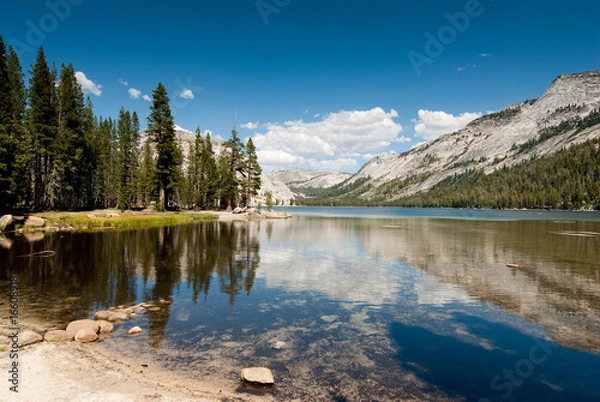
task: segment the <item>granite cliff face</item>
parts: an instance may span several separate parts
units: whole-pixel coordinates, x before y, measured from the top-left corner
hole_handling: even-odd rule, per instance
[[[302,168],[297,168],[292,170],[275,170],[268,175],[272,180],[282,182],[286,184],[289,187],[297,189],[308,188],[327,188],[338,184],[352,177],[352,175],[348,173],[325,171],[321,171]]]
[[[530,159],[535,156],[547,155],[566,147],[600,136],[600,126],[596,125],[580,132],[569,130],[540,142],[524,151],[522,145],[539,137],[543,130],[574,118],[584,118],[591,112],[600,108],[600,71],[559,76],[539,99],[527,100],[520,104],[509,105],[500,112],[487,115],[475,120],[462,130],[442,136],[433,142],[423,144],[406,153],[376,157],[364,165],[359,172],[345,182],[344,186],[361,184],[361,186],[372,185],[374,189],[361,195],[368,198],[379,186],[394,180],[404,180],[410,177],[417,178],[414,183],[406,186],[392,197],[396,198],[428,189],[448,176],[462,173],[469,169],[484,169],[487,174],[504,166],[511,166]]]

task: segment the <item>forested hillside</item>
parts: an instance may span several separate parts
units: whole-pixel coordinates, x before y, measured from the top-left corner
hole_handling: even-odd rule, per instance
[[[339,188],[335,189],[315,191],[312,198],[298,200],[305,205],[378,205],[414,207],[488,208],[493,209],[521,208],[554,209],[591,209],[600,210],[600,139],[594,139],[547,156],[536,158],[512,167],[506,166],[490,174],[485,174],[484,169],[472,170],[447,178],[428,190],[389,202],[390,194],[418,179],[412,178],[402,182],[393,182],[376,190],[381,194],[376,198],[368,200],[343,192]],[[363,183],[356,182],[356,187]],[[362,191],[368,191],[372,189],[366,188]]]
[[[0,36],[0,213],[18,210],[75,210],[117,207],[121,209],[142,208],[155,204],[157,209],[176,208],[229,208],[247,203],[260,187],[261,171],[252,142],[242,143],[235,128],[219,156],[213,152],[209,135],[203,137],[199,129],[186,159],[177,140],[166,89],[160,82],[154,91],[148,117],[148,131],[140,134],[140,116],[120,108],[117,119],[95,116],[90,99],[85,97],[71,64],[62,64],[58,70],[47,61],[43,48],[39,49],[35,63],[31,68],[27,87],[19,57],[11,46],[7,48]]]

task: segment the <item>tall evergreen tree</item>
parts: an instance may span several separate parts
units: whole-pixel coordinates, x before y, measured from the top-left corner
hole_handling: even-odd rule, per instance
[[[23,205],[28,205],[30,201],[29,192],[29,185],[30,181],[28,169],[31,151],[30,146],[30,139],[24,125],[24,121],[26,102],[26,96],[24,84],[24,77],[19,58],[14,49],[10,46],[7,53],[7,69],[11,94],[11,131],[13,139],[15,155],[11,190],[15,201]]]
[[[214,209],[217,196],[218,175],[217,166],[211,140],[210,133],[207,131],[200,155],[200,168],[201,172],[200,187],[202,189],[200,202],[202,209]]]
[[[251,198],[257,194],[261,186],[261,178],[262,170],[258,162],[258,160],[255,147],[251,138],[249,138],[246,145],[245,175],[243,184],[244,192],[244,197],[243,204],[246,205],[251,202]]]
[[[238,200],[239,194],[240,180],[239,175],[243,175],[245,162],[244,159],[244,145],[239,137],[235,125],[234,127],[230,139],[225,142],[225,149],[223,155],[225,168],[222,172],[222,195],[226,204],[227,209],[233,209]]]
[[[132,127],[131,114],[123,108],[121,107],[117,124],[118,128],[119,160],[118,172],[119,178],[119,208],[123,210],[129,207],[131,195],[131,179],[132,157],[131,153],[132,149]]]
[[[14,199],[12,191],[15,143],[12,131],[13,116],[12,118],[13,101],[11,94],[11,85],[9,75],[6,49],[1,36],[0,39],[0,211],[7,211],[11,209],[13,205]]]
[[[70,210],[86,207],[86,202],[91,192],[90,183],[88,183],[85,168],[88,163],[87,158],[89,154],[88,149],[89,145],[86,141],[85,134],[84,104],[82,90],[76,79],[73,67],[70,63],[68,66],[62,65],[58,90],[58,128],[56,145],[57,155],[50,178],[51,194],[57,201],[59,207]]]
[[[149,205],[152,197],[155,179],[155,168],[156,164],[154,160],[151,145],[151,138],[148,138],[144,143],[141,164],[139,169],[140,189],[141,200],[139,201],[144,205]]]
[[[153,92],[153,101],[150,108],[151,112],[148,118],[148,131],[156,144],[157,159],[156,162],[156,174],[158,182],[159,197],[158,204],[158,209],[165,210],[171,195],[175,192],[176,188],[180,183],[180,166],[182,162],[182,153],[176,141],[175,135],[174,122],[171,114],[167,92],[163,84],[159,83],[157,87]]]
[[[30,73],[28,97],[28,108],[26,114],[26,124],[31,140],[31,162],[30,167],[32,182],[31,186],[33,209],[49,209],[52,205],[49,193],[50,172],[55,160],[55,140],[57,129],[57,115],[56,102],[55,75],[50,69],[47,63],[43,49],[40,47],[34,64]]]
[[[131,118],[131,163],[130,178],[129,178],[131,189],[131,197],[130,204],[141,204],[141,194],[140,171],[141,149],[141,145],[140,126],[138,114],[134,111]]]

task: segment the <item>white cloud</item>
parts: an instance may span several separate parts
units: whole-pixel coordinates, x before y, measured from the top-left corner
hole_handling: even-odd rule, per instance
[[[261,149],[282,150],[292,154],[307,156],[331,156],[353,152],[377,152],[389,146],[403,129],[401,125],[392,120],[399,115],[394,109],[387,113],[382,108],[376,108],[366,111],[342,111],[324,116],[321,121],[313,122],[306,122],[302,120],[288,121],[283,124],[275,123],[269,123],[265,125],[267,132],[263,134],[257,134],[254,139],[256,146]]]
[[[146,101],[151,101],[151,99],[149,95],[143,95],[142,98]]]
[[[179,93],[179,97],[183,99],[192,100],[193,100],[195,96],[194,95],[191,89],[184,89]]]
[[[481,53],[480,56],[482,58],[488,58],[492,57],[492,54],[490,53]]]
[[[258,121],[257,123],[249,122],[248,123],[242,124],[241,127],[250,130],[256,130],[259,126]]]
[[[298,156],[292,154],[281,150],[257,150],[257,156],[261,165],[271,166],[286,167],[294,167],[302,164],[306,162],[305,158]]]
[[[411,139],[407,137],[402,136],[397,138],[392,142],[399,143],[406,143],[411,142]]]
[[[422,109],[418,111],[419,120],[415,119],[411,120],[415,123],[415,135],[423,138],[428,141],[433,141],[442,135],[454,132],[463,128],[469,123],[475,119],[481,117],[483,113],[463,113],[459,116],[455,116],[442,111],[436,111],[422,110]]]
[[[128,91],[129,94],[131,98],[136,99],[138,99],[142,94],[143,93],[139,90],[134,88],[130,88]]]
[[[125,86],[128,86],[129,85],[128,82],[122,79],[118,79],[118,82]]]
[[[352,158],[340,157],[342,158],[320,160],[312,159],[308,160],[308,165],[312,168],[318,170],[325,170],[342,171],[355,168],[357,165],[357,161]]]
[[[92,80],[88,79],[84,73],[80,71],[75,73],[76,80],[79,84],[84,92],[91,93],[99,97],[102,93],[101,89],[102,85],[95,84]]]

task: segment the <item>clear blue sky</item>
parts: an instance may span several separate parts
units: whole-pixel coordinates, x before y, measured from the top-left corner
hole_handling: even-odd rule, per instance
[[[18,49],[24,69],[28,71],[41,44],[50,62],[73,63],[92,100],[96,115],[116,117],[120,106],[139,113],[144,123],[150,107],[143,95],[150,95],[160,80],[168,89],[177,125],[193,130],[198,126],[224,138],[229,137],[236,111],[241,138],[253,137],[266,170],[301,166],[354,172],[373,155],[406,151],[416,144],[462,127],[474,117],[540,95],[559,74],[600,69],[600,4],[595,0],[576,1],[456,0],[437,1],[419,0],[233,0],[203,1],[25,0],[2,3],[0,18],[0,35]]]

